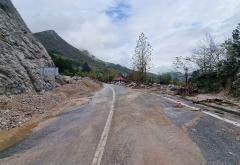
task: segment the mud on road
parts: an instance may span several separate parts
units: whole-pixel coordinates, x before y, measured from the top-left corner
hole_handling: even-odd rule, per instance
[[[119,95],[115,107],[115,113],[108,141],[103,159],[101,164],[112,164],[141,165],[146,164],[151,165],[162,164],[160,165],[179,164],[177,165],[186,164],[204,164],[205,161],[198,146],[193,142],[191,140],[185,132],[174,125],[165,115],[163,108],[157,103],[155,98],[136,90],[128,90],[125,94]],[[119,91],[125,90],[123,89]]]
[[[56,116],[60,113],[65,110],[71,109],[71,107],[78,107],[83,105],[89,102],[96,91],[100,90],[101,84],[92,80],[88,78],[83,78],[76,80],[71,77],[67,84],[60,86],[52,91],[50,91],[43,93],[28,93],[19,95],[15,95],[7,97],[1,96],[0,99],[0,151],[7,147],[17,142],[26,136],[26,135],[31,134],[31,130],[43,121],[49,118]]]
[[[105,165],[193,165],[210,164],[208,165],[223,164],[238,165],[240,161],[239,157],[240,153],[240,128],[202,113],[201,111],[193,111],[188,107],[180,106],[161,97],[141,90],[135,90],[117,86],[112,86],[115,92],[112,92],[111,87],[105,85],[103,89],[96,94],[88,105],[83,106],[76,105],[75,109],[70,109],[56,117],[43,123],[34,129],[32,134],[21,142],[1,152],[0,164],[12,165],[13,164],[26,165],[30,164],[73,165],[77,164],[84,165],[92,165],[103,131],[106,126],[106,122],[109,117],[110,112],[114,111],[106,143],[103,148],[103,154],[98,164]]]

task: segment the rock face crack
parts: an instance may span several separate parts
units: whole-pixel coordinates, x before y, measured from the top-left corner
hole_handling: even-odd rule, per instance
[[[31,83],[33,86],[35,90],[35,91],[39,92],[39,90],[37,86],[35,84],[34,79],[31,72],[30,71],[28,67],[23,64],[20,58],[16,55],[16,57],[18,60],[20,64],[25,70],[30,79]]]
[[[45,78],[40,75],[40,67],[53,67],[54,65],[50,57],[45,49],[32,34],[13,5],[10,0],[0,0],[0,94],[16,94],[28,92],[33,91],[37,91],[50,90],[55,87],[55,78]]]

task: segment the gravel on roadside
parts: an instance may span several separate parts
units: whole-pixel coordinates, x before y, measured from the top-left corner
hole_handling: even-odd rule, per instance
[[[58,105],[69,100],[73,98],[79,98],[87,96],[101,87],[100,83],[95,81],[88,78],[68,78],[69,82],[66,84],[57,88],[52,91],[41,93],[29,93],[17,95],[8,96],[0,96],[0,130],[8,130],[19,126],[31,120],[33,116],[39,115],[40,116],[45,115]]]

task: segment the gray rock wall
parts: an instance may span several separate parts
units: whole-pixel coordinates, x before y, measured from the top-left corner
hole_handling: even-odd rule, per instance
[[[55,87],[55,78],[45,78],[40,75],[40,67],[53,67],[54,65],[50,57],[44,47],[35,39],[30,31],[13,5],[10,0],[0,0],[0,94],[16,94],[28,92],[35,91],[39,92],[45,90],[50,90]]]

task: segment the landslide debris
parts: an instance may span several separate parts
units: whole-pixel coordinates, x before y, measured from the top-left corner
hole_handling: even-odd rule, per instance
[[[54,89],[55,90],[42,93],[36,93],[36,92],[21,94],[20,95],[2,96],[0,98],[0,130],[8,130],[14,128],[23,124],[31,120],[34,116],[38,117],[39,116],[46,116],[51,115],[51,112],[60,110],[56,108],[59,104],[63,106],[72,102],[77,99],[78,103],[80,101],[86,101],[86,98],[90,96],[94,92],[101,88],[101,84],[99,82],[92,80],[88,78],[77,78],[65,77],[64,79],[67,84],[66,84]],[[78,99],[85,98],[82,100]]]

